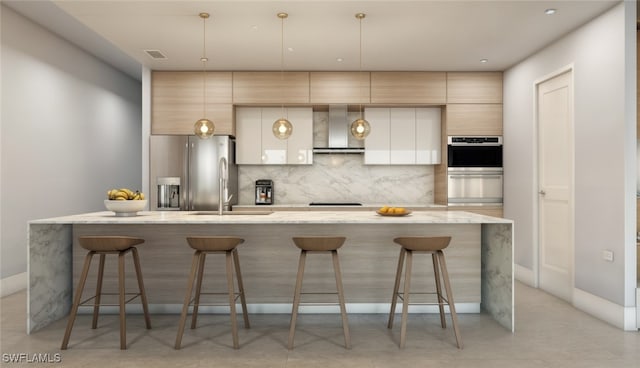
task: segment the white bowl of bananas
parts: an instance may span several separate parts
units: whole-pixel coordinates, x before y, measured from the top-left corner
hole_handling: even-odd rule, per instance
[[[115,216],[121,217],[136,216],[138,212],[143,210],[147,206],[147,201],[143,193],[125,188],[119,189],[112,189],[107,192],[108,199],[104,201],[105,206],[107,210],[115,212]]]

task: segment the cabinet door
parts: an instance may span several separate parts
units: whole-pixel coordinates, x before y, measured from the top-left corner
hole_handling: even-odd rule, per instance
[[[195,122],[201,118],[206,117],[215,123],[215,135],[234,135],[233,116],[233,108],[231,98],[231,72],[206,72],[207,83],[206,94],[206,116],[204,116],[203,86],[203,72],[173,72],[153,71],[152,75],[151,88],[151,134],[188,135],[192,135]]]
[[[261,138],[262,134],[262,109],[251,107],[240,107],[236,109],[236,164],[262,164]]]
[[[302,103],[309,103],[309,72],[233,72],[233,104],[250,104],[273,103],[277,104]]]
[[[347,104],[370,103],[370,72],[310,72],[310,103],[325,104],[338,103]]]
[[[278,138],[274,135],[272,130],[273,124],[276,120],[286,115],[286,111],[279,107],[272,108],[262,108],[262,122],[261,126],[262,132],[262,147],[261,160],[262,164],[287,164],[287,140],[283,140]]]
[[[415,125],[416,121],[415,108],[392,108],[390,111],[390,128],[389,132],[390,164],[398,165],[405,164],[411,165],[416,163],[416,150]]]
[[[371,103],[399,103],[406,104],[410,103],[421,104],[446,104],[446,72],[371,72]]]
[[[313,164],[313,112],[311,108],[286,108],[287,117],[293,126],[293,130],[292,134],[287,141],[287,164]]]
[[[503,104],[449,104],[446,108],[447,135],[503,135]]]
[[[502,103],[503,99],[502,72],[447,72],[447,103]]]
[[[441,163],[441,115],[442,113],[440,108],[416,108],[416,126],[415,130],[416,144],[416,164],[422,164],[435,165]]]
[[[369,136],[365,140],[365,152],[364,163],[369,165],[382,164],[388,165],[390,162],[390,142],[389,138],[390,120],[390,108],[365,108],[365,119],[370,123],[371,129]]]

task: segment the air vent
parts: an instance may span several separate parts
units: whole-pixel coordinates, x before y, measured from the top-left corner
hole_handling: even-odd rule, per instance
[[[164,60],[168,58],[159,50],[144,50],[152,59],[159,60]]]

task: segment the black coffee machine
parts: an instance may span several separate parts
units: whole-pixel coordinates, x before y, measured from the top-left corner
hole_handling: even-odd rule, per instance
[[[273,181],[268,179],[258,179],[255,184],[255,205],[270,205],[274,204],[274,192]]]

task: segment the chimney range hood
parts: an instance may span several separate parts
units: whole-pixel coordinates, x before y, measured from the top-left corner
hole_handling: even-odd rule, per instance
[[[316,153],[364,153],[364,148],[360,147],[349,147],[350,122],[347,115],[347,105],[330,105],[329,108],[328,135],[328,147],[314,147],[313,152]]]

